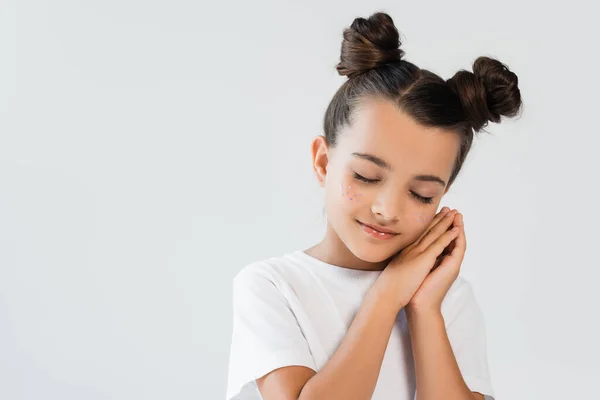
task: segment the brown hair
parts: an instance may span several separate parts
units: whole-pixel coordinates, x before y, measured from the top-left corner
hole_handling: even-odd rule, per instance
[[[399,34],[389,14],[378,12],[367,18],[356,18],[348,29],[344,30],[340,61],[336,68],[339,74],[348,77],[332,98],[324,117],[324,129],[326,141],[329,146],[335,146],[338,133],[342,126],[351,124],[352,111],[359,100],[368,97],[384,98],[393,102],[423,126],[445,128],[459,134],[461,143],[448,186],[455,180],[471,147],[474,132],[482,130],[489,121],[500,122],[500,116],[516,117],[522,106],[517,76],[499,61],[488,57],[479,57],[474,61],[473,72],[460,70],[452,78],[445,80],[432,72],[418,67],[412,63],[402,59],[405,53],[401,48]]]

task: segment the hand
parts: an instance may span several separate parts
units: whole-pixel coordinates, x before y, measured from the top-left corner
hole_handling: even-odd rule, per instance
[[[452,284],[458,276],[460,271],[460,267],[466,250],[466,239],[462,214],[457,212],[453,218],[453,226],[459,228],[458,235],[440,255],[431,271],[424,280],[409,302],[406,306],[406,310],[408,314],[414,314],[414,312],[427,312],[432,311],[437,312],[441,312],[441,304],[449,289]]]
[[[459,234],[458,230],[454,231],[447,229],[452,225],[454,218],[454,212],[445,213],[445,207],[436,215],[421,237],[392,257],[389,263],[377,279],[375,287],[384,291],[392,300],[399,310],[408,304],[436,263],[437,259],[448,246]]]

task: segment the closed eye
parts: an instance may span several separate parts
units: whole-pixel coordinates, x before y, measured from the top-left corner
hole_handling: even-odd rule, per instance
[[[354,173],[354,178],[360,181],[367,183],[374,183],[380,181],[377,179],[369,179],[362,176],[357,173]]]
[[[425,197],[421,196],[414,192],[410,191],[411,195],[419,201],[425,204],[429,204],[433,203],[433,197]],[[380,181],[377,179],[370,179],[360,175],[359,174],[355,172],[354,174],[354,178],[362,182],[367,183],[375,183]]]
[[[411,191],[411,195],[423,203],[428,204],[434,203],[433,202],[433,197],[424,197],[417,194]]]

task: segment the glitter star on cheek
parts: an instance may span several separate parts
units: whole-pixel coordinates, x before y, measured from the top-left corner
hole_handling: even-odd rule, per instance
[[[424,218],[421,214],[420,216],[417,212],[413,212],[413,215],[416,215],[416,220],[419,221],[424,224],[427,222],[427,218]]]
[[[350,192],[351,186],[348,186],[348,191],[344,191],[343,185],[341,183],[340,185],[340,189],[342,192],[342,196],[346,196],[346,195],[350,194]],[[356,199],[358,203],[358,197],[362,197],[362,194],[352,194],[349,196],[349,200],[353,200]]]

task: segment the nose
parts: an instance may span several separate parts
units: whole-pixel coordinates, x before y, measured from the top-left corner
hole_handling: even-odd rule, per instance
[[[389,189],[380,192],[373,203],[371,208],[373,213],[383,220],[389,223],[394,223],[399,222],[401,211],[405,205],[403,197],[397,191]]]

